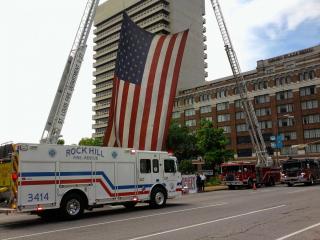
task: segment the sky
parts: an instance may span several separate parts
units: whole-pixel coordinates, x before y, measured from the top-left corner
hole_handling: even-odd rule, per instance
[[[45,0],[11,0],[0,2],[0,25],[1,29],[0,50],[0,144],[9,141],[31,143],[39,142],[70,50],[84,9],[86,4],[86,0],[57,0],[53,1]],[[222,10],[242,71],[253,70],[256,66],[256,61],[268,58],[320,44],[320,0],[219,0]],[[93,50],[93,33],[89,37],[87,51],[82,65],[62,132],[63,138],[67,144],[77,144],[82,137],[91,137],[92,131],[92,112]],[[231,75],[230,67],[223,46],[221,37],[211,5],[209,0],[206,0],[206,16],[208,67],[208,81]]]

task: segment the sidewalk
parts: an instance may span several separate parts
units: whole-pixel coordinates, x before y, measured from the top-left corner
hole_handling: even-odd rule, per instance
[[[206,186],[205,188],[205,192],[217,191],[222,190],[227,190],[228,188],[228,186],[224,185],[219,185],[215,186]]]

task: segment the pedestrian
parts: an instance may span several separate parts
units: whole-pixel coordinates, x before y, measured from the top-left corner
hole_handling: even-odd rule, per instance
[[[205,183],[206,177],[202,172],[200,176],[201,182],[201,191],[204,192],[205,190]]]
[[[198,172],[196,175],[196,181],[197,191],[198,193],[201,192],[201,178]]]

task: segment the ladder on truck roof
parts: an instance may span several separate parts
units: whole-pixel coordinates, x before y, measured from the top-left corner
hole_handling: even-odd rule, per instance
[[[87,46],[87,41],[93,21],[97,7],[99,3],[99,0],[88,0],[78,28],[77,33],[75,38],[64,69],[56,94],[41,138],[40,143],[52,144],[56,144],[59,138],[64,122],[70,102],[78,76],[83,59]]]
[[[242,73],[240,67],[235,51],[234,51],[228,31],[218,0],[211,0],[211,2],[222,37],[224,45],[232,71],[234,77],[236,81],[236,86],[238,89],[241,101],[241,105],[244,112],[246,121],[248,126],[252,144],[255,150],[257,158],[257,167],[268,167],[272,166],[272,162],[267,152],[266,147],[257,118],[251,101],[248,98],[247,89],[245,81]]]

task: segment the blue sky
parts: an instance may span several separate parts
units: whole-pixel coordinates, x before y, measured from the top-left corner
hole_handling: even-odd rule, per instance
[[[0,144],[7,141],[22,142],[39,142],[48,115],[60,80],[63,69],[87,0],[57,0],[53,1],[43,0],[19,1],[2,1],[0,11],[0,24],[2,32],[0,40],[0,101],[1,105],[0,118]],[[220,0],[221,5],[242,70],[250,70],[255,68],[257,60],[268,58],[320,44],[320,0]],[[93,42],[92,33],[88,40],[88,47],[71,102],[62,133],[67,144],[77,144],[82,137],[90,137],[92,133],[92,102]],[[232,74],[230,68],[210,2],[206,0],[208,60],[209,81]]]

